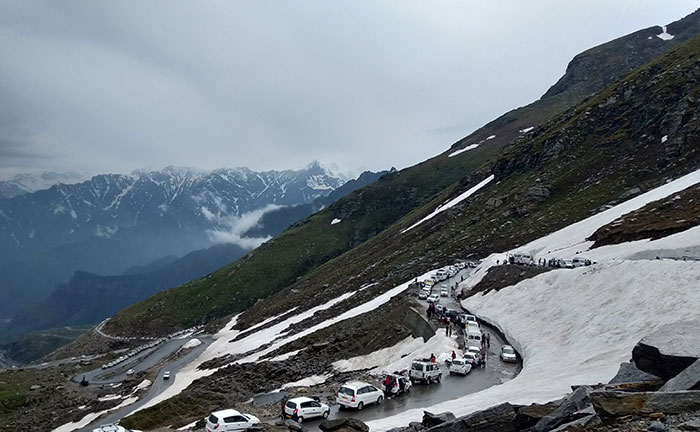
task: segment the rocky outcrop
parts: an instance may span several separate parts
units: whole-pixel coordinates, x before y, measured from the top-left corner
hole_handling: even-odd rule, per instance
[[[657,413],[675,414],[700,410],[700,391],[660,392],[632,392],[610,391],[593,391],[589,395],[596,412],[611,416],[642,415]]]
[[[319,429],[324,432],[368,432],[369,428],[366,424],[359,420],[352,418],[343,418],[345,419],[326,420],[319,424]]]
[[[455,420],[456,418],[454,414],[450,412],[445,412],[437,414],[434,414],[427,411],[424,411],[422,422],[422,426],[429,428],[435,426]]]
[[[656,376],[639,370],[633,362],[626,362],[621,364],[617,374],[610,380],[609,384],[618,384],[641,383],[645,382],[664,383]]]
[[[666,383],[659,391],[669,391],[700,390],[700,360],[698,360]]]
[[[543,432],[552,430],[564,424],[586,417],[596,415],[591,402],[590,396],[591,388],[583,386],[575,390],[571,395],[564,399],[558,407],[550,414],[541,419],[535,426],[534,430],[538,432]]]
[[[497,432],[513,432],[519,430],[516,422],[517,414],[517,406],[505,403],[500,405],[459,418],[453,421],[447,422],[433,427],[427,430],[434,432],[478,432],[482,431]]]
[[[632,356],[636,366],[641,370],[667,380],[673,378],[700,358],[700,320],[691,320],[671,324],[663,326],[653,333],[643,338],[633,349]]]

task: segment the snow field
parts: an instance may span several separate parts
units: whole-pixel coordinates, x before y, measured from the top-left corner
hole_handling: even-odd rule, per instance
[[[409,227],[401,231],[402,234],[418,226],[424,222],[432,218],[438,214],[453,207],[466,199],[475,193],[486,185],[490,182],[495,178],[493,174],[488,177],[479,183],[458,196],[457,197],[438,207],[431,213]]]
[[[70,432],[75,430],[86,426],[96,419],[105,414],[111,411],[117,410],[132,404],[138,400],[138,397],[132,397],[127,399],[126,399],[120,404],[112,408],[105,410],[93,413],[88,414],[80,420],[76,422],[71,422],[60,426],[52,430],[52,432]]]
[[[458,417],[505,402],[521,404],[542,403],[565,396],[574,384],[592,384],[609,381],[616,373],[620,363],[630,360],[632,348],[642,337],[663,325],[696,317],[700,302],[697,287],[700,276],[700,263],[665,260],[640,261],[611,262],[569,270],[555,270],[493,293],[474,296],[464,301],[464,306],[500,328],[524,358],[523,370],[513,380],[467,396],[428,407],[406,411],[400,415],[369,422],[372,431],[379,431],[421,420],[424,409],[433,412],[451,411]]]
[[[585,240],[600,227],[612,222],[625,214],[638,209],[653,201],[660,200],[700,182],[700,169],[624,202],[612,208],[587,218],[527,244],[509,251],[493,254],[484,259],[479,267],[466,278],[463,282],[459,284],[459,288],[470,289],[481,281],[490,267],[496,265],[497,260],[502,262],[510,252],[521,251],[530,253],[537,259],[542,257],[573,258],[576,252],[585,252],[580,255],[590,259],[611,259],[615,254],[619,254],[618,259],[627,257],[632,255],[624,253],[627,247],[618,245],[610,246],[617,249],[612,251],[607,247],[598,248],[593,251],[587,251],[593,243]],[[636,246],[638,252],[643,249],[649,249],[649,246]],[[676,241],[679,236],[672,236]]]
[[[460,352],[456,338],[444,336],[444,331],[439,331],[425,343],[422,338],[409,337],[393,346],[381,349],[368,354],[338,361],[333,364],[334,368],[339,372],[348,372],[363,369],[372,368],[370,374],[377,375],[387,372],[399,371],[410,368],[411,360],[417,358],[429,358],[433,352],[436,356],[439,364],[451,357],[452,351]]]

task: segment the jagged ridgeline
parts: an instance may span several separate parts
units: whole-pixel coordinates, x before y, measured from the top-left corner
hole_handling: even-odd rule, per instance
[[[120,312],[108,325],[109,332],[128,334],[147,332],[158,334],[177,328],[207,322],[248,308],[260,298],[271,297],[251,308],[239,321],[241,327],[303,303],[306,308],[371,281],[379,284],[352,298],[355,303],[457,257],[483,256],[493,251],[506,250],[581,219],[606,206],[619,202],[628,190],[636,188],[642,191],[698,168],[698,119],[694,107],[697,100],[700,41],[693,39],[687,43],[676,43],[669,53],[635,70],[590,98],[580,96],[578,105],[553,113],[549,104],[533,117],[534,103],[526,120],[539,119],[538,124],[520,123],[534,127],[506,144],[498,140],[500,128],[511,131],[513,120],[506,127],[495,121],[460,142],[452,150],[413,167],[394,173],[309,217],[240,260],[206,277],[160,294]],[[450,198],[458,195],[493,174],[496,178],[468,200],[405,233],[401,233]],[[661,29],[657,27],[628,36],[655,45],[670,41],[653,40]],[[692,32],[697,20],[696,13],[678,30]],[[480,146],[449,158],[455,150],[481,141]],[[543,97],[542,101],[562,94],[567,83],[560,83],[557,93]],[[519,116],[523,111],[517,110],[504,116]],[[599,50],[603,56],[610,55],[611,50]],[[649,60],[643,54],[637,61]],[[586,93],[578,90],[571,95]]]

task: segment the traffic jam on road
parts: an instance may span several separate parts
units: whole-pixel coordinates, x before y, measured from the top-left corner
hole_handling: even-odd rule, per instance
[[[438,362],[438,358],[432,352],[429,357],[407,360],[405,370],[385,373],[377,383],[358,381],[352,381],[342,384],[337,391],[335,400],[339,410],[361,411],[381,404],[386,400],[398,397],[408,397],[414,385],[435,385],[442,381],[444,372],[450,375],[469,376],[473,370],[485,368],[490,340],[490,335],[483,331],[476,316],[441,305],[441,299],[447,299],[456,304],[454,297],[458,280],[448,284],[450,279],[457,279],[460,273],[475,265],[463,262],[436,271],[428,279],[421,281],[416,280],[410,285],[409,294],[427,302],[428,317],[438,331],[447,328],[446,332],[451,335],[453,331],[460,342],[461,356],[453,351],[444,362]],[[316,396],[304,396],[285,400],[282,404],[282,418],[293,420],[300,423],[316,419],[327,419],[332,412],[330,405],[321,402],[321,398]],[[207,420],[206,432],[241,428],[254,428],[259,421],[257,417],[230,409],[212,413]],[[500,352],[500,360],[506,363],[517,363],[517,354],[511,345],[502,345]]]

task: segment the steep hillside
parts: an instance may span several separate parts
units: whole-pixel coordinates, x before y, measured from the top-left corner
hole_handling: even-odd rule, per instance
[[[326,295],[347,290],[349,285],[379,280],[392,284],[456,257],[481,256],[493,250],[502,249],[582,217],[602,206],[616,201],[623,192],[634,187],[644,188],[661,182],[664,176],[678,175],[694,164],[694,148],[686,148],[681,151],[687,158],[683,166],[674,165],[657,146],[648,146],[640,152],[637,146],[640,130],[651,129],[652,122],[664,120],[659,111],[682,101],[669,95],[685,89],[668,89],[669,100],[654,98],[646,82],[632,78],[629,85],[636,90],[617,95],[612,87],[577,109],[565,113],[550,122],[523,134],[495,160],[501,149],[498,138],[486,139],[477,147],[454,156],[446,153],[415,166],[387,176],[370,187],[361,190],[303,221],[235,264],[200,280],[159,295],[120,313],[109,324],[110,331],[130,333],[138,329],[157,333],[173,327],[192,325],[243,310],[260,298],[284,288],[304,292],[312,299],[320,291]],[[445,201],[483,180],[491,173],[491,160],[496,180],[489,185],[488,199],[480,191],[466,204],[447,211],[405,234],[399,233]],[[252,309],[251,322],[260,315],[268,316],[290,306],[286,296],[273,306],[264,302]],[[512,128],[512,122],[495,121],[466,140],[477,139],[483,132]],[[655,126],[643,139],[661,139]],[[620,161],[607,172],[597,172],[611,160]],[[394,223],[407,215],[404,221],[387,230]],[[699,18],[697,13],[685,19],[694,21]],[[158,311],[165,307],[170,313],[166,316]],[[662,80],[663,86],[673,86],[669,80]],[[642,113],[637,112],[639,107],[649,107]],[[657,74],[647,68],[645,74]],[[334,219],[342,221],[331,226]],[[647,173],[650,166],[656,171]]]
[[[608,85],[680,44],[700,34],[700,9],[682,19],[669,24],[666,28],[672,38],[662,37],[663,28],[659,26],[650,27],[616,39],[578,54],[569,64],[564,75],[537,101],[509,112],[486,125],[453,145],[451,151],[479,143],[493,135],[492,144],[504,145],[553,118],[558,113],[575,105],[599,92]]]

